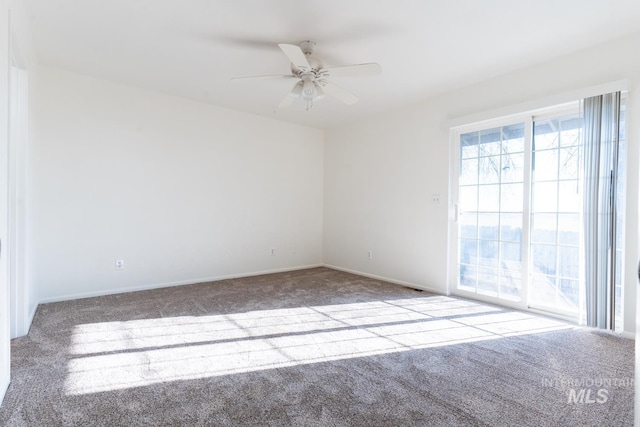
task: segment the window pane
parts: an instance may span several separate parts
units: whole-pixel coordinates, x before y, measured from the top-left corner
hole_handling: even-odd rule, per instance
[[[531,303],[535,305],[540,305],[550,307],[555,306],[556,300],[555,296],[556,294],[556,280],[555,276],[551,276],[540,274],[534,274],[531,278],[532,293],[530,293]]]
[[[566,148],[559,150],[560,161],[559,165],[560,169],[559,174],[560,179],[579,179],[579,147],[572,147],[570,148]]]
[[[522,214],[500,214],[500,240],[505,241],[518,242],[522,242]]]
[[[500,156],[492,156],[488,157],[483,157],[479,159],[479,184],[490,184],[499,182],[501,168],[500,163]]]
[[[561,181],[559,184],[559,212],[580,212],[582,207],[578,192],[579,190],[579,185],[578,181]]]
[[[498,282],[498,270],[490,268],[484,268],[478,267],[478,292],[490,295],[497,296]]]
[[[521,286],[521,273],[510,270],[500,270],[500,297],[516,301],[520,301],[520,292],[519,290]]]
[[[461,161],[460,174],[460,184],[463,185],[473,184],[477,184],[478,180],[478,159],[465,159]]]
[[[503,212],[521,212],[523,209],[523,203],[522,184],[503,184],[501,187],[501,203],[500,210]]]
[[[460,238],[466,238],[477,239],[478,235],[477,220],[477,213],[472,213],[467,212],[459,216],[459,228]]]
[[[579,280],[559,279],[560,284],[559,287],[559,291],[561,299],[561,303],[564,303],[567,309],[572,311],[577,310],[579,301]]]
[[[558,145],[558,132],[559,128],[557,119],[550,119],[552,120],[536,121],[534,124],[534,150],[546,149],[551,148],[556,148]]]
[[[478,205],[478,210],[485,212],[498,212],[499,208],[499,185],[483,185],[479,186]]]
[[[543,181],[558,180],[558,150],[546,150],[544,151],[537,151],[533,153],[534,159],[534,177],[535,181]]]
[[[558,274],[561,276],[568,278],[573,278],[578,279],[579,275],[579,251],[577,247],[559,247]]]
[[[522,245],[519,243],[501,242],[501,253],[502,263],[501,267],[506,268],[510,270],[521,271],[522,251]]]
[[[531,230],[532,228],[531,238],[533,243],[547,243],[556,244],[556,224],[557,218],[556,214],[536,214],[532,216]]]
[[[459,186],[459,208],[461,212],[477,211],[477,205],[477,198],[478,186]]]
[[[478,260],[478,264],[482,266],[493,267],[498,267],[499,254],[498,247],[498,242],[485,240],[480,240],[478,247],[479,253]]]
[[[537,213],[542,212],[549,213],[557,211],[557,182],[546,182],[542,183],[535,183],[533,186],[533,192],[534,196],[533,201],[533,211]]]
[[[532,244],[533,272],[535,274],[556,275],[556,246],[552,245]]]
[[[480,136],[479,155],[481,156],[496,155],[500,155],[501,139],[501,128],[493,128],[495,129],[484,130],[480,132]]]
[[[560,244],[579,245],[580,233],[581,231],[580,214],[559,214],[558,217],[559,241]]]
[[[474,265],[477,264],[477,240],[465,239],[460,239],[460,261],[461,263]]]
[[[514,125],[506,126],[502,128],[502,147],[503,153],[524,152],[524,123]]]
[[[516,154],[505,154],[502,156],[501,171],[501,183],[516,182],[523,182],[524,153],[518,153]]]
[[[469,290],[475,291],[476,287],[477,273],[477,267],[474,265],[467,265],[461,264],[459,267],[459,281],[460,287],[465,288]]]
[[[471,133],[463,134],[460,138],[460,144],[461,158],[478,157],[478,150],[479,132],[473,132]]]
[[[580,141],[580,133],[582,126],[582,119],[577,115],[574,115],[563,118],[560,123],[561,127],[561,133],[560,137],[561,141],[561,146],[568,146],[579,145]]]
[[[487,213],[479,213],[478,216],[478,220],[479,238],[487,240],[499,240],[499,213],[493,213],[489,214]]]

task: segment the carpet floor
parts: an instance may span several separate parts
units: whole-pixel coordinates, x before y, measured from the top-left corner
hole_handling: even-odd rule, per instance
[[[633,425],[634,342],[616,335],[578,327],[547,318],[463,299],[436,295],[325,268],[305,270],[40,305],[28,336],[12,340],[12,381],[0,410],[0,426],[225,426],[248,425],[283,426],[616,426]]]

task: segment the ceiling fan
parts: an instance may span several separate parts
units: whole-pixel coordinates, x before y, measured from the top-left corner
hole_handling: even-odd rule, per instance
[[[316,45],[314,41],[306,40],[298,45],[286,44],[278,44],[280,48],[291,62],[291,74],[283,75],[272,75],[241,77],[235,78],[231,80],[267,79],[278,78],[293,78],[298,80],[277,106],[281,108],[289,106],[296,100],[300,99],[306,102],[307,110],[311,108],[314,102],[326,94],[335,98],[348,105],[355,104],[359,98],[329,80],[333,77],[356,77],[380,74],[382,70],[380,65],[376,63],[367,63],[333,67],[325,67],[321,60],[313,56],[313,52]]]

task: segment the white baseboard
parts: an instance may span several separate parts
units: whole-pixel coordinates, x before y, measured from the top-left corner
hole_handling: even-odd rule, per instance
[[[423,285],[413,283],[390,278],[386,277],[363,272],[342,267],[335,266],[330,264],[324,264],[324,267],[370,278],[387,282],[399,285],[406,287],[418,289],[433,293],[440,295],[446,295],[443,291]]]
[[[636,334],[628,331],[623,331],[618,334],[624,338],[636,340]]]
[[[29,331],[35,317],[39,305],[40,304],[36,303],[33,308],[29,315],[28,319],[27,330],[27,335]]]
[[[278,273],[301,270],[313,268],[322,267],[323,263],[307,265],[251,272],[192,279],[170,282],[152,284],[122,288],[110,289],[81,293],[70,294],[40,299],[37,304],[41,304],[87,298],[124,293],[157,289],[176,286],[204,283],[230,279]]]
[[[27,316],[26,323],[26,327],[23,331],[23,333],[11,337],[11,339],[13,339],[28,335],[30,329],[32,324],[39,305],[39,304],[36,303],[35,305]]]
[[[5,378],[3,377],[0,381],[0,405],[1,407],[6,392],[8,388],[10,381],[9,377]]]

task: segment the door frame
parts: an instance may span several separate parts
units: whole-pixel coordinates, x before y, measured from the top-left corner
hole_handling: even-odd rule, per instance
[[[10,291],[11,333],[12,338],[25,335],[28,331],[30,321],[28,289],[26,285],[26,197],[26,152],[28,133],[28,74],[25,61],[21,54],[18,44],[18,40],[12,27],[10,27],[9,60],[9,106],[8,139],[8,233],[7,238],[8,274]]]
[[[10,20],[8,7],[4,3],[0,3],[0,405],[8,387],[10,380],[10,295],[8,275],[7,239],[8,229],[7,217],[8,213],[8,110],[9,105],[8,92],[9,86],[8,82],[9,58],[9,36]]]

